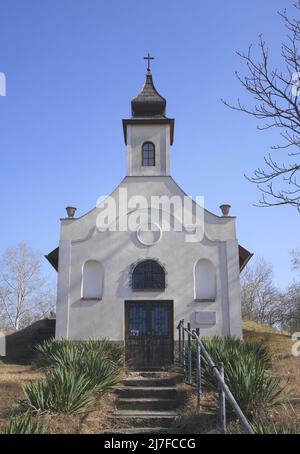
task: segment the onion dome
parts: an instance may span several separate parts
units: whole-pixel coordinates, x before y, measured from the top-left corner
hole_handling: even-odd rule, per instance
[[[146,75],[146,80],[144,86],[142,90],[136,97],[132,99],[131,103],[132,117],[165,117],[166,107],[166,99],[161,96],[157,91],[153,83],[152,75],[150,69],[148,69]]]

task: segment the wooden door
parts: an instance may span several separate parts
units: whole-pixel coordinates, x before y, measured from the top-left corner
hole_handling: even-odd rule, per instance
[[[173,301],[125,301],[125,339],[126,361],[129,367],[137,369],[148,369],[159,368],[170,365],[173,361]]]

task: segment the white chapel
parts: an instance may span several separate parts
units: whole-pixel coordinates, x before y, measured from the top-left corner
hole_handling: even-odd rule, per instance
[[[191,323],[191,328],[200,328],[200,336],[242,336],[240,288],[240,273],[252,255],[238,243],[236,232],[236,218],[229,215],[229,205],[221,205],[220,216],[212,213],[186,195],[171,177],[171,149],[174,138],[174,119],[166,116],[166,101],[157,91],[154,85],[148,59],[146,79],[143,89],[131,102],[131,117],[122,120],[126,152],[126,176],[110,196],[100,201],[95,208],[79,217],[75,217],[75,208],[67,207],[67,217],[61,220],[60,246],[45,256],[58,272],[56,319],[56,337],[77,340],[92,338],[106,338],[124,343],[127,358],[134,367],[161,367],[172,363],[174,359],[174,346],[178,336],[176,327],[181,319]]]

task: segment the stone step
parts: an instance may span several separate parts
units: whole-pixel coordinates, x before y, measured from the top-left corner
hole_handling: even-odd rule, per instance
[[[121,410],[117,410],[114,415],[109,418],[112,419],[112,428],[114,423],[123,424],[127,426],[131,426],[136,428],[145,427],[164,427],[162,428],[170,427],[174,421],[177,415],[176,411],[155,411]]]
[[[142,387],[133,386],[131,387],[124,387],[120,388],[116,391],[120,398],[165,398],[173,399],[176,397],[177,393],[176,387],[159,387],[155,386],[155,387],[146,386]]]
[[[163,371],[159,370],[161,371],[131,371],[130,373],[130,377],[135,377],[154,378],[158,379],[163,378],[168,378],[172,376],[176,376],[174,375],[176,374]]]
[[[158,410],[162,411],[167,410],[174,410],[176,407],[176,400],[172,399],[158,398],[160,399],[154,398],[134,398],[136,399],[128,398],[120,398],[117,402],[117,408],[121,409],[134,410]]]
[[[140,377],[130,378],[132,377],[125,379],[124,378],[123,383],[125,387],[161,387],[165,386],[170,387],[176,384],[176,377],[164,378],[154,378]]]

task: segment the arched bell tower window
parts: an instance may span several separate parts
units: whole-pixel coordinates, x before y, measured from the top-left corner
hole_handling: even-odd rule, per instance
[[[142,146],[142,166],[155,166],[155,147],[153,143],[151,142],[145,142]]]
[[[164,290],[166,282],[165,275],[165,271],[161,265],[157,261],[153,260],[144,260],[136,265],[132,273],[132,286],[133,290]]]

